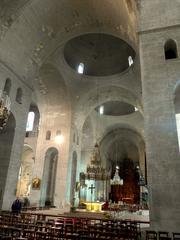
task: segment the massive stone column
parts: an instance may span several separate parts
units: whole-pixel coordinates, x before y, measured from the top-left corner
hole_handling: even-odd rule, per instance
[[[168,16],[159,19],[159,15],[156,14],[156,8],[160,9],[162,3],[168,7],[168,0],[162,1],[156,0],[155,4],[150,1],[142,1],[141,10],[141,19],[144,25],[140,25],[140,54],[143,95],[144,112],[145,120],[146,149],[147,157],[148,182],[150,197],[150,223],[152,229],[156,230],[179,231],[180,221],[180,164],[178,144],[177,132],[173,99],[173,86],[177,79],[179,70],[178,69],[177,59],[171,60],[165,60],[164,51],[164,43],[170,36],[177,39],[180,32],[180,29],[175,26],[166,25],[173,23],[170,21],[168,22]],[[146,19],[145,12],[149,11],[151,6],[151,13],[149,13],[149,22],[145,21]],[[167,20],[166,22],[163,22],[163,18]],[[171,3],[169,7],[173,7]]]
[[[2,156],[1,159],[1,165],[2,171],[6,173],[4,177],[3,195],[1,201],[3,211],[4,210],[10,210],[11,205],[13,200],[15,200],[16,194],[18,177],[21,161],[20,162],[21,157],[25,131],[22,128],[16,127],[14,135],[14,137],[15,138],[9,139],[9,143],[5,142],[3,145],[5,153],[6,152],[10,154],[6,155],[8,154],[3,154],[4,165],[2,165]],[[6,136],[11,138],[13,135],[11,135],[7,134]],[[7,164],[6,166],[5,162],[6,160]],[[12,129],[9,131],[13,131]]]
[[[18,178],[21,162],[21,157],[23,148],[23,144],[25,135],[25,128],[27,117],[27,112],[29,105],[31,92],[28,93],[21,106],[16,106],[12,102],[12,112],[9,119],[6,127],[0,134],[0,188],[1,192],[0,203],[0,207],[4,210],[9,210],[11,206],[12,202],[16,196]]]

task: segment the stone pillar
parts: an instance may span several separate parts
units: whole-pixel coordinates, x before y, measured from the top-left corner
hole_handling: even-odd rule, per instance
[[[15,200],[16,194],[17,183],[18,177],[21,161],[21,157],[23,145],[24,137],[24,129],[20,128],[16,128],[15,131],[14,139],[13,143],[17,143],[12,145],[11,152],[8,169],[6,177],[6,182],[5,184],[3,197],[2,202],[2,209],[5,210],[9,210],[11,206],[13,200]]]
[[[171,231],[179,231],[180,221],[180,164],[175,114],[173,100],[173,89],[172,84],[174,75],[173,74],[173,69],[168,64],[173,64],[164,59],[163,45],[164,39],[164,32],[160,31],[149,31],[140,33],[140,50],[141,70],[143,94],[143,99],[145,123],[146,147],[148,180],[150,199],[150,224],[152,229],[157,231],[162,230]]]

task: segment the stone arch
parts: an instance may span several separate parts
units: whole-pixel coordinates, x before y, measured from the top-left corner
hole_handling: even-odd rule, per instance
[[[117,151],[118,157],[118,161],[122,160],[124,158],[133,158],[136,165],[139,165],[142,171],[144,176],[146,177],[145,160],[145,143],[143,137],[136,131],[131,127],[129,126],[120,125],[116,125],[111,128],[107,129],[100,141],[100,152],[103,153],[102,156],[102,160],[106,166],[107,164],[108,157],[110,161],[113,157],[117,158],[115,151]],[[113,150],[110,155],[108,148]],[[118,147],[116,150],[116,143],[118,143]]]
[[[71,172],[71,185],[70,198],[70,202],[73,203],[74,194],[76,190],[76,182],[77,166],[77,153],[75,150],[72,155],[72,159]]]
[[[117,117],[112,116],[113,122],[112,124],[106,121],[107,117],[103,115],[100,115],[96,107],[88,116],[85,121],[82,128],[81,141],[82,142],[81,149],[81,169],[83,172],[86,166],[89,162],[92,152],[90,151],[94,148],[94,144],[97,142],[100,143],[105,136],[110,132],[117,128],[131,129],[134,132],[141,136],[142,141],[144,141],[142,128],[141,127],[141,122],[143,125],[143,117],[141,113],[139,112],[135,112],[125,115],[119,116],[115,116]],[[140,149],[142,150],[137,149],[141,152],[140,154],[142,159],[144,160],[144,148]],[[119,97],[117,93],[115,94],[117,94],[116,99],[118,100]],[[101,124],[101,122],[105,123],[105,125]],[[135,144],[132,145],[136,148]],[[133,104],[133,102],[129,104]],[[143,168],[144,170],[144,166],[142,166]],[[109,99],[105,100],[108,101]],[[139,155],[139,153],[136,154]],[[122,97],[124,96],[123,94]]]
[[[177,46],[176,41],[172,39],[168,39],[165,43],[164,48],[165,59],[167,60],[170,59],[174,59],[178,57]]]
[[[6,180],[7,175],[10,161],[11,155],[11,150],[13,146],[13,143],[16,125],[16,121],[12,113],[11,113],[8,120],[6,127],[0,132],[0,153],[1,151],[0,158],[0,207],[1,209],[2,201],[2,197],[4,193]]]
[[[45,154],[44,165],[42,180],[41,192],[41,196],[40,201],[41,206],[53,206],[54,204],[55,185],[56,181],[56,173],[58,158],[58,151],[56,148],[52,147],[48,149],[47,150]]]
[[[98,90],[97,89],[97,88],[92,89],[86,96],[82,97],[81,101],[83,102],[84,109],[83,107],[81,111],[83,113],[77,117],[75,113],[75,118],[76,124],[80,129],[82,128],[86,118],[97,106],[104,103],[108,101],[122,101],[132,105],[138,108],[140,113],[142,114],[142,108],[141,104],[137,98],[137,97],[133,95],[130,91],[124,88],[115,86],[107,86],[109,87],[104,87]],[[76,112],[78,113],[79,111],[77,108]]]
[[[105,165],[107,169],[111,172],[111,180],[113,177],[115,172],[116,166],[120,167],[119,173],[121,177],[124,181],[123,188],[123,193],[124,197],[129,197],[131,194],[134,202],[139,203],[140,199],[139,177],[140,177],[138,170],[140,170],[145,181],[147,177],[146,174],[146,168],[145,149],[145,145],[143,140],[141,136],[136,132],[131,129],[127,129],[118,127],[120,128],[115,128],[106,133],[102,139],[100,143],[100,149],[103,165]]]

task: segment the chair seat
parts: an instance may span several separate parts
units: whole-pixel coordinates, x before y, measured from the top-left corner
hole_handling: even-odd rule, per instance
[[[173,237],[173,240],[180,240],[180,233],[174,232],[172,233]]]

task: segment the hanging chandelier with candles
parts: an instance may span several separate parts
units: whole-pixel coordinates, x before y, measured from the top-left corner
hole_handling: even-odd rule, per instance
[[[85,173],[83,172],[80,173],[81,177],[81,179],[96,180],[106,180],[110,179],[110,172],[105,169],[101,164],[101,158],[100,154],[99,145],[96,143],[94,147],[93,152],[91,158],[91,163],[88,165]]]
[[[123,185],[123,179],[120,178],[119,173],[119,168],[117,165],[116,168],[114,176],[112,180],[111,181],[111,185]]]
[[[0,90],[0,130],[1,130],[6,126],[10,113],[10,100],[9,96],[5,93],[5,91]]]
[[[113,177],[113,179],[111,179],[111,185],[123,185],[123,179],[120,178],[119,173],[119,166],[117,165],[118,159],[118,146],[116,142],[115,149],[115,156],[116,164],[115,173]]]

